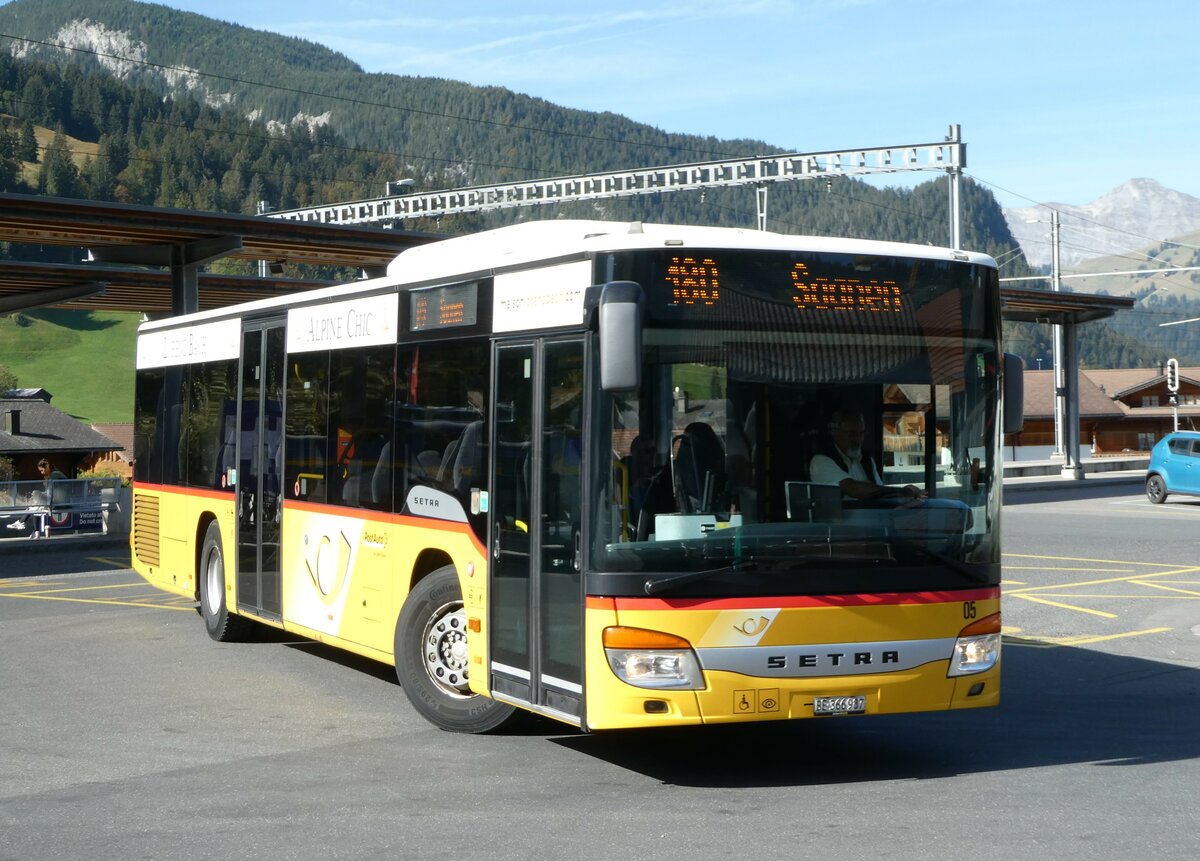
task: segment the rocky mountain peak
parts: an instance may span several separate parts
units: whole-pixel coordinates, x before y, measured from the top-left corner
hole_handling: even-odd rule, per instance
[[[1049,202],[1042,205],[1002,210],[1014,237],[1021,246],[1027,260],[1032,266],[1049,266],[1052,258],[1049,221],[1051,208],[1060,212],[1061,264],[1066,268],[1092,258],[1128,253],[1183,234],[1200,230],[1200,199],[1166,187],[1152,178],[1136,178],[1123,183],[1088,204],[1076,205]]]

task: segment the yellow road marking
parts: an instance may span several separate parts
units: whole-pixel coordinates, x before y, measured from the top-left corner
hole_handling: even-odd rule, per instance
[[[1005,645],[1021,646],[1037,648],[1054,648],[1058,647],[1087,645],[1112,640],[1167,632],[1173,629],[1164,627],[1109,635],[1102,635],[1092,636],[1088,635],[1061,637],[1009,637],[1005,635]]]
[[[1041,571],[1069,571],[1092,572],[1099,572],[1104,571],[1108,573],[1132,573],[1132,569],[1111,569],[1089,568],[1061,567],[1021,566],[1004,566],[1004,570]]]
[[[89,561],[110,565],[116,568],[126,569],[131,567],[130,563],[131,559],[124,559],[108,557],[88,557]]]
[[[128,583],[107,584],[79,587],[64,588],[60,589],[40,590],[35,593],[28,594],[55,594],[68,592],[131,588],[145,585],[145,581],[133,581]]]
[[[1003,641],[1005,648],[1013,647],[1050,648],[1056,648],[1058,644],[1032,637],[1011,637],[1005,634]]]
[[[1196,598],[1200,598],[1200,591],[1189,590],[1158,583],[1144,582],[1138,580],[1130,581],[1131,582],[1143,586],[1149,587],[1171,592],[1176,592],[1188,596]]]
[[[1132,637],[1167,632],[1173,629],[1167,627],[1158,628],[1107,635],[1066,637],[1060,638],[1049,638],[1061,645],[1083,645]]]
[[[1015,593],[1017,597],[1023,598],[1026,600],[1035,602],[1063,609],[1067,609],[1111,619],[1117,619],[1118,615],[1102,611],[1079,607],[1039,597],[1020,593]]]
[[[1128,560],[1118,560],[1081,557],[1046,556],[1045,555],[1027,554],[1004,553],[1003,556],[1026,559],[1043,559],[1057,561],[1088,562],[1092,562],[1116,565],[1133,565],[1149,567],[1173,567],[1167,563],[1140,562]]]
[[[1113,599],[1128,600],[1184,600],[1172,595],[1142,594],[1117,594],[1056,592],[1051,594],[1054,598],[1073,599],[1090,599],[1109,600]],[[1128,581],[1133,584],[1167,589],[1170,587],[1158,587],[1150,583],[1138,583],[1138,581]],[[1184,592],[1189,598],[1193,597],[1200,598],[1200,593],[1177,590],[1171,590]],[[1016,596],[1020,597],[1030,597],[1028,596]]]
[[[1183,574],[1189,574],[1200,570],[1196,567],[1189,567],[1149,574],[1135,575],[1131,577],[1120,577],[1099,579],[1062,584],[1051,584],[1039,586],[1034,586],[1019,590],[1015,590],[1008,593],[1015,595],[1037,590],[1059,590],[1065,587],[1070,588],[1111,583],[1128,582],[1150,578],[1159,578]]]
[[[55,601],[113,606],[125,606],[158,609],[185,610],[194,611],[194,602],[189,606],[177,606],[166,603],[148,603],[144,602],[66,597],[43,594],[32,594],[12,593],[0,595],[4,598],[19,598],[32,600]]]

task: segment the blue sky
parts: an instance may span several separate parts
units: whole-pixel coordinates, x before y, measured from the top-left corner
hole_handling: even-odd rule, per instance
[[[1190,0],[1131,3],[1125,0],[748,0],[738,3],[703,0],[551,2],[428,2],[361,0],[165,0],[168,6],[318,42],[349,56],[368,71],[437,77],[505,87],[573,108],[618,113],[667,131],[755,139],[798,152],[940,141],[951,123],[961,124],[968,155],[968,174],[988,184],[1006,207],[1034,202],[1087,203],[1128,179],[1145,176],[1200,198],[1200,64],[1193,45],[1200,23],[1200,3]]]

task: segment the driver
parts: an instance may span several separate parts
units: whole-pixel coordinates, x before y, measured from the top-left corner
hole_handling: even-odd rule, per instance
[[[865,421],[861,412],[853,409],[841,408],[833,413],[828,424],[828,436],[810,462],[810,478],[812,482],[839,486],[844,496],[859,500],[873,499],[888,496],[899,496],[922,501],[927,495],[917,486],[893,487],[884,485],[873,459],[862,451],[865,434]]]

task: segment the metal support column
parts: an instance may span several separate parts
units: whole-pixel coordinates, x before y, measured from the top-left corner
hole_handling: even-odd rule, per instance
[[[756,187],[757,219],[758,229],[764,232],[767,228],[767,210],[768,188],[766,184],[761,184]]]
[[[1054,374],[1054,407],[1055,447],[1052,458],[1066,460],[1066,445],[1065,436],[1066,418],[1065,413],[1068,384],[1066,363],[1064,326],[1060,323],[1055,323],[1052,328],[1052,343]],[[1059,214],[1057,210],[1051,210],[1051,240],[1052,250],[1051,291],[1061,292],[1059,224]]]
[[[199,310],[198,287],[198,273],[202,265],[242,249],[242,236],[219,236],[175,245],[141,246],[101,246],[90,249],[91,258],[97,262],[125,264],[168,266],[171,274],[172,315],[191,313]]]
[[[1079,402],[1077,335],[1076,326],[1070,322],[1057,327],[1062,331],[1062,353],[1060,354],[1065,371],[1066,389],[1063,398],[1063,423],[1064,461],[1061,473],[1063,477],[1081,479],[1085,476],[1080,460],[1080,425]]]
[[[950,247],[955,250],[962,250],[961,214],[961,184],[962,170],[965,166],[965,149],[959,163],[947,167],[949,185]],[[954,124],[949,127],[949,134],[946,139],[948,143],[959,144],[961,139],[961,125]]]

